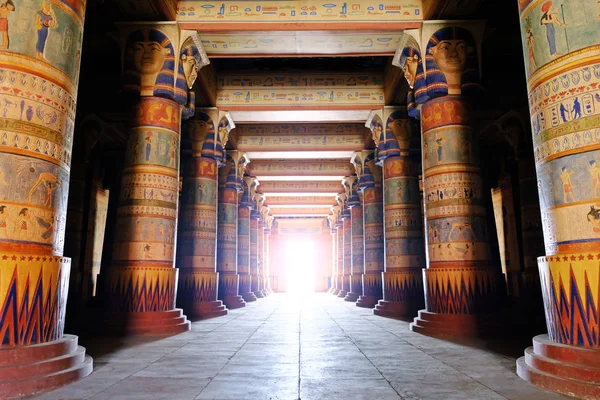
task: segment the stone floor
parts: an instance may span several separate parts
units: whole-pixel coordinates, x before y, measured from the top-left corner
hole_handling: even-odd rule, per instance
[[[231,311],[228,316],[193,323],[192,331],[172,337],[119,340],[98,339],[81,340],[95,361],[95,370],[88,378],[33,399],[113,399],[165,399],[169,400],[198,399],[331,399],[428,399],[477,399],[555,400],[564,397],[540,390],[519,379],[515,373],[515,359],[524,349],[512,349],[513,356],[489,349],[491,343],[479,342],[460,343],[423,336],[409,331],[407,322],[373,316],[370,310],[363,309],[327,294],[317,294],[299,299],[291,295],[277,294],[250,304],[245,308]]]

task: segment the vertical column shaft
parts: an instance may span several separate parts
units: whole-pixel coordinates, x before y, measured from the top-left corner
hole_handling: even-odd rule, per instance
[[[252,210],[250,217],[250,264],[251,286],[251,290],[255,295],[256,297],[261,298],[263,297],[260,291],[259,277],[258,266],[258,221],[260,218],[260,214],[256,210]]]
[[[346,208],[342,214],[343,234],[343,260],[341,278],[342,279],[340,292],[338,293],[338,297],[344,298],[350,290],[351,263],[352,259],[351,254],[351,222],[349,210]]]
[[[599,315],[600,305],[600,252],[600,128],[598,100],[599,70],[600,63],[597,4],[590,2],[564,2],[558,5],[548,1],[540,4],[536,2],[519,5],[523,45],[526,50],[527,85],[542,225],[545,243],[545,256],[539,257],[538,261],[548,336],[535,336],[533,350],[528,349],[526,356],[517,362],[517,372],[523,378],[548,389],[583,398],[600,398],[600,388],[595,381],[592,385],[585,374],[591,368],[596,368],[596,360],[600,359]]]
[[[175,295],[177,280],[177,271],[174,267],[176,221],[179,193],[179,139],[181,107],[173,101],[156,97],[142,97],[136,106],[133,114],[121,186],[111,265],[104,285],[107,292],[106,301],[111,311],[122,312],[161,312],[173,310],[175,306]],[[155,109],[175,117],[166,121],[156,117]],[[131,324],[137,323],[131,318]]]
[[[250,271],[250,207],[241,204],[238,210],[238,264],[239,286],[239,293],[246,302],[256,301],[256,297],[251,289],[252,283]]]
[[[217,270],[219,274],[219,290],[218,288],[219,299],[222,300],[226,307],[230,309],[240,308],[245,306],[244,300],[238,294],[238,289],[239,281],[237,267],[237,254],[238,246],[237,242],[238,232],[238,197],[237,186],[228,181],[229,176],[221,175],[224,181],[219,188],[219,198],[217,238]]]
[[[380,184],[376,184],[363,189],[363,197],[364,241],[365,263],[365,268],[363,278],[363,294],[357,302],[357,306],[368,308],[373,308],[382,297],[382,273],[384,270],[384,255],[383,202],[382,188]]]
[[[427,268],[424,272],[426,309],[428,313],[420,312],[420,318],[436,320],[435,314],[446,314],[444,327],[422,328],[418,318],[411,328],[425,332],[450,332],[461,335],[480,334],[487,328],[480,320],[481,315],[495,311],[499,289],[499,272],[493,264],[489,251],[485,201],[483,195],[477,147],[474,143],[470,106],[466,98],[459,96],[446,96],[427,101],[422,108],[422,137],[425,208],[427,243]],[[485,322],[495,323],[490,319]]]
[[[190,162],[189,169],[184,172],[183,186],[185,201],[183,205],[181,237],[179,241],[180,263],[180,276],[178,292],[178,304],[182,306],[188,315],[205,318],[227,314],[227,311],[220,301],[217,301],[219,276],[216,270],[217,208],[217,198],[218,194],[217,177],[218,166],[216,160],[203,156],[199,153],[195,153]]]
[[[259,294],[255,293],[258,297],[265,297],[264,284],[264,223],[261,217],[257,223],[257,270],[258,290]]]
[[[337,238],[336,255],[336,268],[337,272],[336,279],[336,289],[333,294],[337,296],[343,288],[343,279],[344,257],[344,237],[343,224],[340,220],[336,224],[336,234]]]
[[[364,233],[363,208],[359,199],[359,204],[350,207],[351,219],[351,262],[350,291],[344,300],[355,302],[363,293],[362,281],[364,270]]]

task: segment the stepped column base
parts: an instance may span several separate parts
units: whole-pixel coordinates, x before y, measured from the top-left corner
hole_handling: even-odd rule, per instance
[[[183,313],[183,309],[175,309],[167,311],[147,312],[105,312],[102,319],[103,323],[99,329],[108,334],[120,335],[124,334],[131,335],[174,335],[185,332],[191,329],[191,323]]]
[[[85,348],[78,346],[78,337],[71,335],[65,335],[60,339],[36,345],[13,347],[0,347],[0,398],[5,399],[19,398],[41,392],[48,391],[86,377],[92,372],[93,366],[92,358],[86,354]]]
[[[334,288],[331,293],[332,295],[337,296],[339,294],[340,290],[339,288]]]
[[[258,298],[263,298],[266,296],[264,295],[262,290],[258,290],[254,292],[254,295]]]
[[[242,297],[245,302],[253,302],[257,300],[257,299],[256,295],[252,292],[242,293]]]
[[[377,303],[380,299],[380,297],[376,296],[370,296],[360,295],[356,303],[356,306],[364,308],[374,308]]]
[[[525,349],[525,356],[517,359],[517,374],[523,379],[544,389],[570,396],[586,399],[600,399],[600,350],[568,345],[552,342],[547,335],[540,335],[533,338],[533,346]]]
[[[391,318],[400,319],[413,318],[418,312],[418,308],[409,302],[397,302],[391,301],[379,300],[379,301],[373,310],[373,314],[384,317]]]
[[[234,309],[241,308],[245,307],[246,304],[242,296],[238,295],[234,296],[225,296],[222,300],[223,303],[227,309]]]
[[[360,294],[358,293],[352,292],[348,292],[344,298],[345,301],[352,302],[356,302],[360,296]]]
[[[448,336],[469,337],[488,337],[501,332],[501,325],[500,321],[501,317],[499,314],[470,314],[466,315],[434,313],[424,310],[420,310],[414,320],[410,325],[410,329],[417,333],[432,336],[439,336],[444,335]]]

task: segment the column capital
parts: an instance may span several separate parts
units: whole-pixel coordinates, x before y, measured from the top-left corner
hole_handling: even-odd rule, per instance
[[[229,131],[235,126],[231,120],[227,113],[220,112],[217,108],[197,108],[193,117],[185,123],[183,131],[183,139],[191,141],[192,153],[194,157],[200,157],[213,159],[221,166],[224,160],[224,150],[228,137]]]
[[[408,94],[408,108],[411,116],[418,118],[418,112],[415,104],[423,104],[432,98],[454,95],[470,97],[475,97],[481,92],[480,79],[481,44],[485,22],[476,21],[424,21],[421,29],[408,32],[400,42],[393,61],[393,65],[402,68],[409,85],[414,90]],[[461,61],[458,68],[454,67],[447,59],[446,53],[447,48],[458,51]]]
[[[176,22],[130,22],[117,24],[122,52],[123,68],[123,92],[135,98],[140,97],[158,97],[170,99],[187,108],[183,118],[188,118],[193,115],[194,99],[192,88],[201,68],[209,63],[208,58],[197,33],[193,31],[181,30]],[[145,56],[151,63],[142,65],[141,60]],[[153,45],[159,47],[161,51],[153,53]]]
[[[234,167],[238,193],[241,195],[244,191],[243,184],[243,180],[246,166],[250,162],[246,154],[246,153],[235,150],[227,150],[227,155],[232,161]]]
[[[374,187],[382,184],[382,179],[381,168],[375,164],[375,152],[372,150],[364,150],[359,152],[355,152],[351,159],[351,162],[355,167],[356,172],[359,179],[359,192],[369,187]]]

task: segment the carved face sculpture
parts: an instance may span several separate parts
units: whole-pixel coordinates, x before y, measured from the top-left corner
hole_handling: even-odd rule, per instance
[[[163,48],[159,42],[145,41],[143,42],[136,42],[133,46],[133,61],[135,68],[139,71],[141,75],[157,75],[161,70],[166,57],[169,51],[167,48]]]
[[[430,52],[433,56],[438,66],[443,73],[448,74],[452,74],[461,73],[466,69],[469,52],[469,45],[463,40],[444,40],[439,43],[430,49]]]
[[[398,118],[392,121],[389,126],[397,140],[402,141],[410,139],[412,133],[412,129],[411,120]]]
[[[404,63],[403,72],[404,70],[404,76],[408,83],[411,89],[413,89],[415,84],[417,73],[417,69],[419,65],[420,61],[419,56],[416,54],[407,57]]]
[[[198,61],[195,57],[183,54],[181,56],[181,62],[183,69],[186,82],[189,89],[192,89],[193,85],[197,79],[199,70],[199,65]]]

